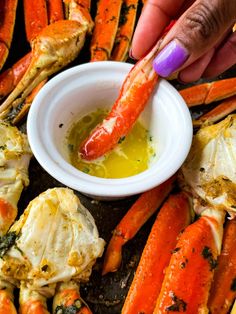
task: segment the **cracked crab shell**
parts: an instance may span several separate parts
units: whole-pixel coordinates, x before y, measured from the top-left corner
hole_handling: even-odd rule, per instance
[[[102,255],[105,243],[103,239],[99,238],[98,231],[93,218],[89,212],[80,202],[79,198],[74,194],[72,190],[65,188],[54,188],[46,191],[30,202],[24,213],[16,223],[11,227],[10,232],[15,232],[19,235],[14,246],[4,255],[4,260],[1,265],[1,273],[8,278],[14,278],[20,280],[26,280],[35,288],[60,281],[67,281],[72,278],[85,281],[89,278],[96,259]]]
[[[236,115],[231,115],[222,121],[214,125],[204,127],[198,131],[194,138],[191,150],[182,168],[182,172],[186,182],[191,188],[193,194],[216,208],[228,211],[232,217],[236,216]],[[197,212],[201,212],[205,204],[202,202],[196,201],[196,208]]]

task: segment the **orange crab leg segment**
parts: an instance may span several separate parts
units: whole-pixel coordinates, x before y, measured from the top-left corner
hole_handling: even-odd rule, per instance
[[[101,61],[108,60],[110,57],[114,42],[118,26],[121,8],[122,2],[121,0],[111,0],[108,5],[107,0],[99,0],[97,7],[97,12],[95,20],[95,24],[91,42],[90,50],[91,54],[91,61]]]
[[[1,20],[0,27],[0,69],[1,69],[5,62],[7,58],[12,40],[14,27],[15,23],[16,11],[18,0],[1,0],[0,9],[0,22]]]
[[[133,33],[136,17],[138,2],[138,0],[125,0],[122,5],[118,31],[115,40],[115,44],[112,52],[111,59],[111,60],[118,61],[124,61],[126,60],[128,56],[128,52]]]
[[[5,289],[0,290],[0,314],[17,314],[17,312],[14,305],[13,288],[11,284],[7,284],[7,286],[3,288]]]
[[[206,83],[198,85],[188,88],[179,91],[181,95],[184,99],[189,107],[190,107],[203,104],[208,104],[212,102],[221,100],[228,97],[232,96],[236,94],[236,78],[229,78],[231,79],[226,79],[209,83]]]
[[[220,104],[216,107],[210,111],[203,115],[198,119],[193,121],[193,125],[196,126],[200,126],[204,123],[212,123],[216,122],[220,120],[229,114],[236,110],[236,95],[225,100]]]
[[[176,313],[183,312],[187,314],[207,313],[207,302],[209,295],[210,286],[213,278],[213,272],[217,264],[217,258],[220,251],[221,237],[223,230],[223,213],[216,213],[215,216],[203,216],[191,225],[186,228],[182,235],[180,236],[166,272],[161,291],[159,295],[155,309],[153,314]],[[215,240],[218,239],[220,243]]]
[[[4,235],[7,232],[11,225],[14,221],[17,215],[17,208],[12,205],[7,201],[1,198],[0,199],[0,236]]]
[[[35,291],[31,290],[26,287],[22,285],[21,284],[20,293],[20,313],[23,314],[50,314],[47,309],[46,298],[39,293]]]
[[[49,24],[51,24],[59,20],[64,19],[63,3],[62,0],[49,0],[48,3],[48,18]]]
[[[27,39],[29,42],[36,37],[41,30],[48,24],[47,9],[46,4],[46,0],[39,0],[35,1],[29,0],[24,0],[24,12],[25,26]]]
[[[121,262],[122,256],[122,246],[131,239],[132,239],[145,222],[149,219],[162,203],[169,193],[173,187],[174,177],[173,177],[168,180],[159,186],[142,194],[129,210],[123,218],[115,229],[112,237],[108,245],[105,256],[103,268],[103,275],[107,273],[116,271],[119,267]]]
[[[236,239],[236,219],[227,221],[227,222],[224,234],[222,250],[214,276],[212,287],[208,304],[209,309],[212,314],[227,314],[236,296]]]
[[[62,313],[71,313],[73,309],[73,313],[82,314],[92,314],[92,313],[86,304],[82,300],[80,296],[79,289],[78,285],[75,282],[71,281],[69,282],[60,284],[59,288],[55,296],[54,295],[53,306],[53,313],[58,313],[59,310],[62,310]]]
[[[158,77],[152,66],[152,62],[159,48],[160,42],[158,42],[154,48],[150,52],[150,53],[141,60],[131,69],[122,86],[119,96],[108,115],[99,126],[97,126],[87,139],[83,142],[79,150],[81,154],[81,157],[87,160],[92,160],[100,157],[110,150],[114,148],[121,138],[125,137],[144,109],[158,81]]]
[[[0,75],[0,99],[1,99],[9,94],[16,86],[23,76],[27,69],[31,61],[32,56],[31,53],[29,53],[26,55],[21,59],[11,68],[7,70]]]
[[[122,314],[134,314],[139,313],[152,314],[154,310],[156,301],[159,294],[164,276],[164,269],[168,266],[171,256],[171,251],[175,248],[178,234],[191,222],[191,207],[188,197],[183,192],[175,195],[171,195],[163,205],[158,214],[149,236],[143,252],[126,300],[122,310]]]

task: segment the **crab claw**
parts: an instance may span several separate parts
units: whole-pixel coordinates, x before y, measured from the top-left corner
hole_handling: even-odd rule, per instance
[[[16,106],[23,101],[30,92],[42,81],[65,66],[76,58],[84,44],[87,29],[86,25],[83,25],[76,21],[66,20],[60,20],[46,27],[36,36],[32,42],[32,60],[25,74],[17,86],[0,107],[0,116],[1,118],[5,117],[11,107]]]

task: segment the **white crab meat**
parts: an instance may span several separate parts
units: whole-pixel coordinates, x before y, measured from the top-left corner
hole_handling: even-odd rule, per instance
[[[190,186],[193,193],[196,198],[196,209],[199,213],[204,207],[204,202],[211,205],[215,208],[228,211],[232,217],[236,215],[236,115],[231,115],[217,124],[205,127],[199,130],[199,131],[194,138],[192,147],[187,159],[182,167],[182,172],[186,183]]]
[[[0,268],[1,276],[9,280],[13,278],[19,282],[21,280],[27,281],[33,289],[37,290],[46,285],[52,284],[61,281],[68,281],[71,279],[82,281],[88,280],[93,266],[97,258],[102,255],[105,243],[103,239],[99,238],[98,231],[93,218],[89,212],[80,202],[79,198],[74,194],[72,190],[65,188],[55,188],[48,190],[41,194],[30,203],[21,217],[9,230],[10,233],[16,233],[18,237],[15,243],[6,253],[0,263]]]

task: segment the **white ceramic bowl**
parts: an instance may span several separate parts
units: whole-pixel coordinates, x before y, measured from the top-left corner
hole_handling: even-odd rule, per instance
[[[61,73],[49,81],[41,90],[33,102],[28,116],[27,129],[30,145],[35,157],[44,169],[52,176],[67,186],[90,196],[102,199],[117,199],[140,193],[159,185],[176,172],[184,161],[190,149],[192,138],[192,123],[189,111],[184,101],[177,91],[166,80],[160,80],[152,98],[139,119],[149,130],[157,144],[157,156],[146,171],[134,176],[120,179],[105,179],[92,176],[78,170],[68,162],[68,156],[65,146],[65,138],[69,129],[73,123],[83,116],[99,107],[111,107],[117,97],[121,85],[132,66],[131,64],[116,62],[96,62],[77,66]]]

